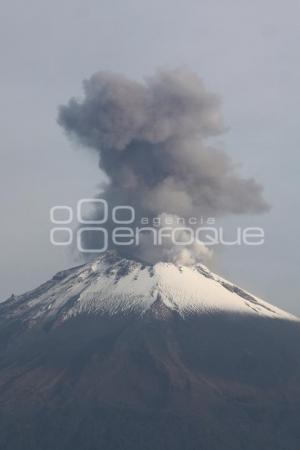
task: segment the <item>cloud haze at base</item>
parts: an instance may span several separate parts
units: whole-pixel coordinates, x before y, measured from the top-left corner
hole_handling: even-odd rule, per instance
[[[210,216],[217,218],[231,214],[253,214],[265,212],[270,208],[264,199],[262,186],[253,179],[241,178],[234,163],[226,152],[212,144],[213,138],[226,132],[222,120],[219,97],[207,90],[198,75],[186,69],[170,70],[160,70],[142,82],[130,80],[121,75],[108,72],[98,72],[83,82],[84,94],[82,99],[72,98],[68,104],[59,108],[58,122],[72,139],[76,140],[81,146],[99,153],[99,167],[108,177],[108,181],[99,196],[107,201],[111,208],[120,205],[130,205],[134,207],[137,221],[142,217],[163,217],[167,215],[184,218]],[[133,246],[117,247],[126,257],[136,257],[149,262],[156,260],[171,260],[178,262],[192,263],[206,260],[212,254],[204,245],[190,245],[185,248],[173,248],[169,241],[155,249],[146,234],[139,247]],[[92,232],[83,234],[87,248],[97,248],[96,234]],[[95,208],[91,216],[96,219],[101,212]],[[115,225],[109,221],[106,225],[111,232]]]

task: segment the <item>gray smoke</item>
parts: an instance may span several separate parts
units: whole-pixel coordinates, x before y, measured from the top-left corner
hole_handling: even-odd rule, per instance
[[[199,77],[195,74],[186,70],[180,69],[171,71],[159,71],[141,83],[113,73],[99,72],[84,82],[84,97],[80,100],[72,98],[67,105],[60,107],[58,121],[68,134],[85,147],[95,150],[99,153],[99,164],[110,180],[101,194],[112,205],[130,204],[134,207],[138,218],[146,216],[150,218],[165,214],[183,217],[210,215],[216,217],[229,214],[261,213],[269,208],[262,196],[262,186],[253,179],[244,179],[240,177],[230,157],[222,150],[214,147],[211,142],[213,137],[224,133],[220,110],[220,100],[218,96],[207,91]],[[126,247],[122,251],[139,256],[139,249]],[[159,252],[164,252],[162,247],[155,258],[166,258]],[[93,239],[92,234],[85,239]],[[146,252],[143,247],[143,260]]]

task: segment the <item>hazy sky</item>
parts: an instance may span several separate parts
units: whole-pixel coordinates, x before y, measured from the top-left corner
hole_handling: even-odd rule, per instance
[[[49,208],[57,204],[75,205],[78,199],[95,195],[101,177],[97,165],[97,156],[73,148],[56,122],[58,104],[65,103],[70,97],[81,93],[81,82],[97,70],[111,70],[138,79],[153,73],[157,67],[188,66],[202,77],[208,89],[222,95],[224,120],[229,130],[220,143],[240,166],[243,175],[252,176],[265,185],[265,196],[272,206],[271,212],[250,220],[251,224],[265,227],[266,243],[261,247],[224,249],[216,264],[219,272],[269,301],[300,314],[298,271],[300,267],[299,246],[299,143],[300,67],[299,52],[300,32],[299,23],[300,1],[265,0],[183,1],[159,0],[87,1],[67,0],[44,2],[33,0],[25,2],[11,0],[2,4],[0,29],[1,65],[0,79],[2,107],[1,128],[0,203],[1,208],[0,267],[1,278],[0,298],[4,299],[12,293],[20,293],[36,286],[57,271],[76,263],[75,257],[49,243]],[[249,223],[250,219],[244,218],[238,224]]]

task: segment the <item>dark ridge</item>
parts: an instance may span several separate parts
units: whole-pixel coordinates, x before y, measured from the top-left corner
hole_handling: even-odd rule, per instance
[[[195,266],[198,272],[204,276],[209,279],[214,279],[214,278],[211,274],[211,273],[205,270],[199,266],[197,266],[199,265]]]
[[[64,270],[56,273],[53,277],[52,279],[55,280],[60,281],[64,279],[74,272],[83,267],[84,267],[85,264],[80,264],[82,265],[75,266],[69,269]]]

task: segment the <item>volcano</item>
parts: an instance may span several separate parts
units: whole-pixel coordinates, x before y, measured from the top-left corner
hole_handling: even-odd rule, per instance
[[[202,264],[189,267],[162,262],[152,265],[125,259],[112,252],[108,252],[90,263],[57,273],[51,280],[24,295],[13,296],[0,305],[0,450],[225,450],[295,450],[300,448],[300,323],[298,318],[262,300],[215,274]]]

